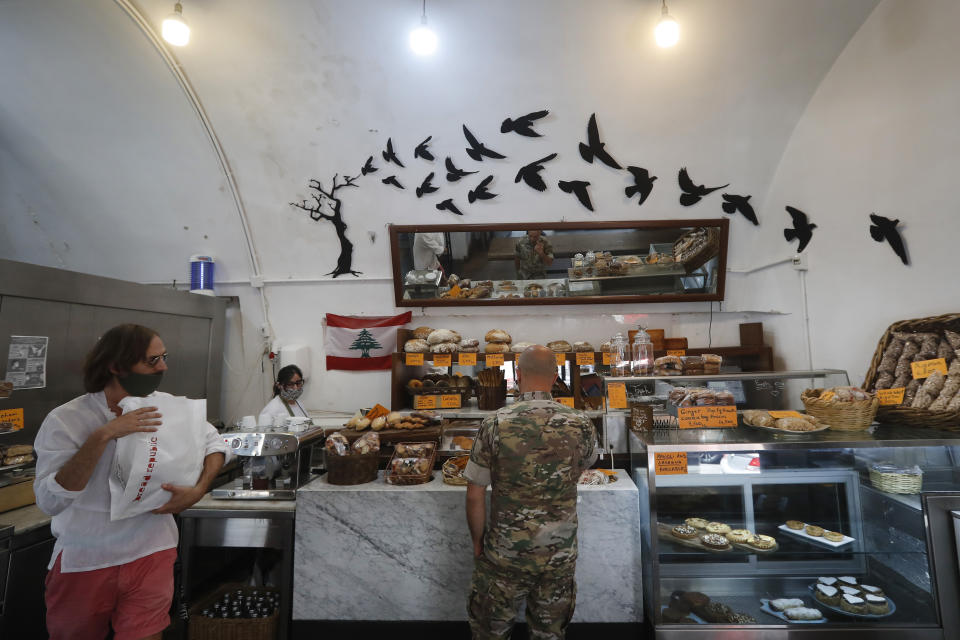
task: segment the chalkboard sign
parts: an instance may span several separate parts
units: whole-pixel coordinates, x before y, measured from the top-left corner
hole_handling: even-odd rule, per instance
[[[633,432],[638,433],[654,429],[653,414],[653,408],[649,405],[645,404],[631,403],[630,408],[630,418],[629,427]]]

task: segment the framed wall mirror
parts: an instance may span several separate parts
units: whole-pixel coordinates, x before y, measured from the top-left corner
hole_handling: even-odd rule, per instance
[[[728,219],[714,219],[557,223],[524,223],[472,225],[390,225],[390,233],[396,306],[475,306],[647,302],[718,301],[724,298]]]

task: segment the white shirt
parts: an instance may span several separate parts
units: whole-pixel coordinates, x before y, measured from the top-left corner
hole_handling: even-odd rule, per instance
[[[416,233],[413,245],[413,253],[414,269],[438,269],[440,265],[437,255],[443,253],[445,249],[445,241],[443,232],[438,232],[434,233]]]
[[[291,411],[293,412],[293,416],[305,417],[309,417],[298,401],[291,405],[288,404],[277,394],[263,409],[259,415],[258,420],[258,425],[263,425],[272,424],[273,416],[279,416],[288,417],[292,414],[288,412],[286,407],[290,407]]]
[[[62,553],[60,570],[65,573],[93,570],[128,563],[156,552],[177,547],[178,531],[172,515],[147,513],[116,521],[110,521],[110,504],[109,475],[117,443],[112,439],[106,446],[85,488],[78,491],[69,491],[56,482],[55,475],[80,448],[94,431],[116,417],[107,406],[103,391],[84,395],[54,409],[43,421],[34,444],[37,460],[34,488],[39,508],[52,517],[51,529],[56,541],[48,569],[52,568],[58,554]],[[207,440],[204,456],[220,451],[229,457],[227,448],[214,426],[207,424]]]

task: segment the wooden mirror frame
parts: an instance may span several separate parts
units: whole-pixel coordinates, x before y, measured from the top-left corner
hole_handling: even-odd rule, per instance
[[[410,225],[389,225],[395,301],[397,307],[527,306],[528,305],[654,303],[722,301],[724,296],[729,220],[725,218],[707,219],[683,219],[673,220],[529,223],[455,224]],[[547,297],[505,299],[493,298],[458,299],[423,298],[404,300],[398,237],[404,233],[439,232],[519,231],[531,229],[557,231],[562,230],[645,229],[662,229],[674,227],[718,227],[720,245],[717,268],[718,272],[716,293],[618,295]]]

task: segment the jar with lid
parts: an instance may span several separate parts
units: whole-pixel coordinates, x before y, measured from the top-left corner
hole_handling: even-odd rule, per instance
[[[639,376],[644,376],[652,374],[653,370],[654,350],[651,338],[641,325],[636,333],[631,348],[631,367],[632,375]]]
[[[631,370],[630,359],[630,347],[626,338],[622,333],[618,333],[611,339],[610,346],[610,366],[611,375],[617,377],[630,375]]]

